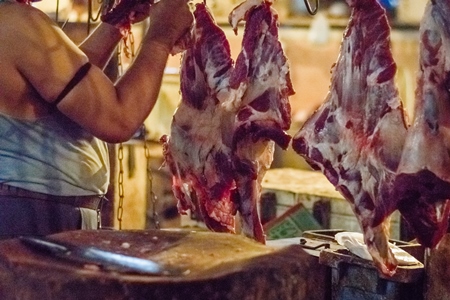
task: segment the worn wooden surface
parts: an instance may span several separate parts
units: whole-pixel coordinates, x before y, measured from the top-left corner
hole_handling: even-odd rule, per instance
[[[295,245],[279,248],[262,245],[242,236],[220,233],[180,231],[150,230],[148,231],[76,231],[53,235],[52,238],[80,245],[95,246],[102,249],[154,260],[170,268],[182,269],[184,273],[179,275],[162,277],[137,275],[103,271],[91,266],[80,266],[35,252],[26,247],[17,239],[0,242],[0,299],[278,299],[325,299],[326,291],[326,267],[319,265],[316,258],[308,254],[299,246]]]

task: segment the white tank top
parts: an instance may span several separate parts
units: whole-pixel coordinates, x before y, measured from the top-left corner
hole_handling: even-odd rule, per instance
[[[108,151],[106,143],[96,138],[84,130],[77,124],[56,110],[54,113],[34,121],[21,120],[0,113],[0,182],[9,185],[37,192],[54,195],[67,196],[102,195],[106,193],[110,176]]]

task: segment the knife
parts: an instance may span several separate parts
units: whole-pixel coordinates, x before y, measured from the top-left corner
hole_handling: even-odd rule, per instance
[[[167,276],[179,275],[184,273],[180,270],[164,268],[159,264],[151,260],[125,255],[104,250],[90,246],[79,246],[68,243],[58,241],[45,237],[36,237],[19,237],[19,240],[25,245],[32,249],[51,256],[81,264],[93,264],[98,266],[104,270],[128,273],[135,273],[148,275]]]

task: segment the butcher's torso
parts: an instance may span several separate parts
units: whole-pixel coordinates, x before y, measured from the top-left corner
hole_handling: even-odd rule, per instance
[[[101,194],[105,194],[109,180],[109,158],[106,144],[93,136],[52,107],[46,100],[53,100],[43,98],[19,69],[18,58],[26,59],[31,68],[35,61],[41,61],[47,53],[38,51],[39,47],[30,47],[35,43],[45,43],[35,37],[33,31],[36,27],[43,31],[56,31],[60,29],[50,24],[49,18],[45,14],[30,6],[6,0],[0,0],[0,18],[2,22],[0,29],[0,35],[5,42],[0,45],[0,99],[0,183],[33,191],[54,195],[75,196]],[[64,74],[65,66],[56,61],[57,66]],[[49,70],[34,68],[35,72],[49,73]],[[61,89],[57,84],[52,94],[57,95]],[[61,41],[45,41],[59,46]],[[22,41],[18,45],[16,41]]]
[[[15,118],[0,112],[0,164],[1,168],[0,175],[0,183],[46,194],[67,196],[100,195],[106,193],[109,180],[109,158],[106,144],[85,131],[78,125],[57,111],[33,121]]]

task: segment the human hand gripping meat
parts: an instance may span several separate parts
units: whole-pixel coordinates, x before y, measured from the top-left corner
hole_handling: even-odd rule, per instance
[[[188,28],[186,29],[186,24],[191,24],[192,16],[181,9],[186,4],[187,0],[171,0],[160,2],[160,0],[122,0],[118,2],[112,1],[105,1],[102,10],[101,20],[106,23],[113,25],[119,29],[125,38],[131,30],[131,25],[142,21],[149,16],[151,20],[148,35],[157,40],[161,40],[163,45],[167,44],[172,55],[184,50],[191,41],[191,36]],[[176,21],[174,22],[167,22],[168,18]]]
[[[390,29],[384,10],[376,0],[347,0],[352,10],[351,17],[345,32],[337,62],[333,68],[330,90],[324,103],[305,123],[293,139],[293,147],[296,152],[304,157],[311,166],[322,171],[329,180],[350,204],[358,220],[364,235],[365,242],[376,266],[384,274],[390,276],[395,273],[397,262],[388,245],[389,216],[397,207],[398,199],[392,195],[392,189],[406,134],[406,127],[402,105],[394,81],[396,66],[391,54],[389,35]]]
[[[160,1],[152,6],[150,12],[150,25],[148,31],[148,36],[152,39],[161,43],[161,44],[168,45],[168,49],[170,50],[171,54],[175,54],[183,50],[192,43],[192,38],[191,27],[186,27],[187,25],[191,25],[193,17],[191,12],[184,9],[186,6],[187,0],[163,0],[165,1]],[[171,20],[173,22],[167,22],[167,20]]]
[[[122,0],[118,2],[114,1],[104,1],[102,6],[101,17],[101,21],[116,26],[125,36],[131,29],[131,24],[133,24],[141,21],[148,17],[150,10],[150,6],[154,4],[155,0]]]

